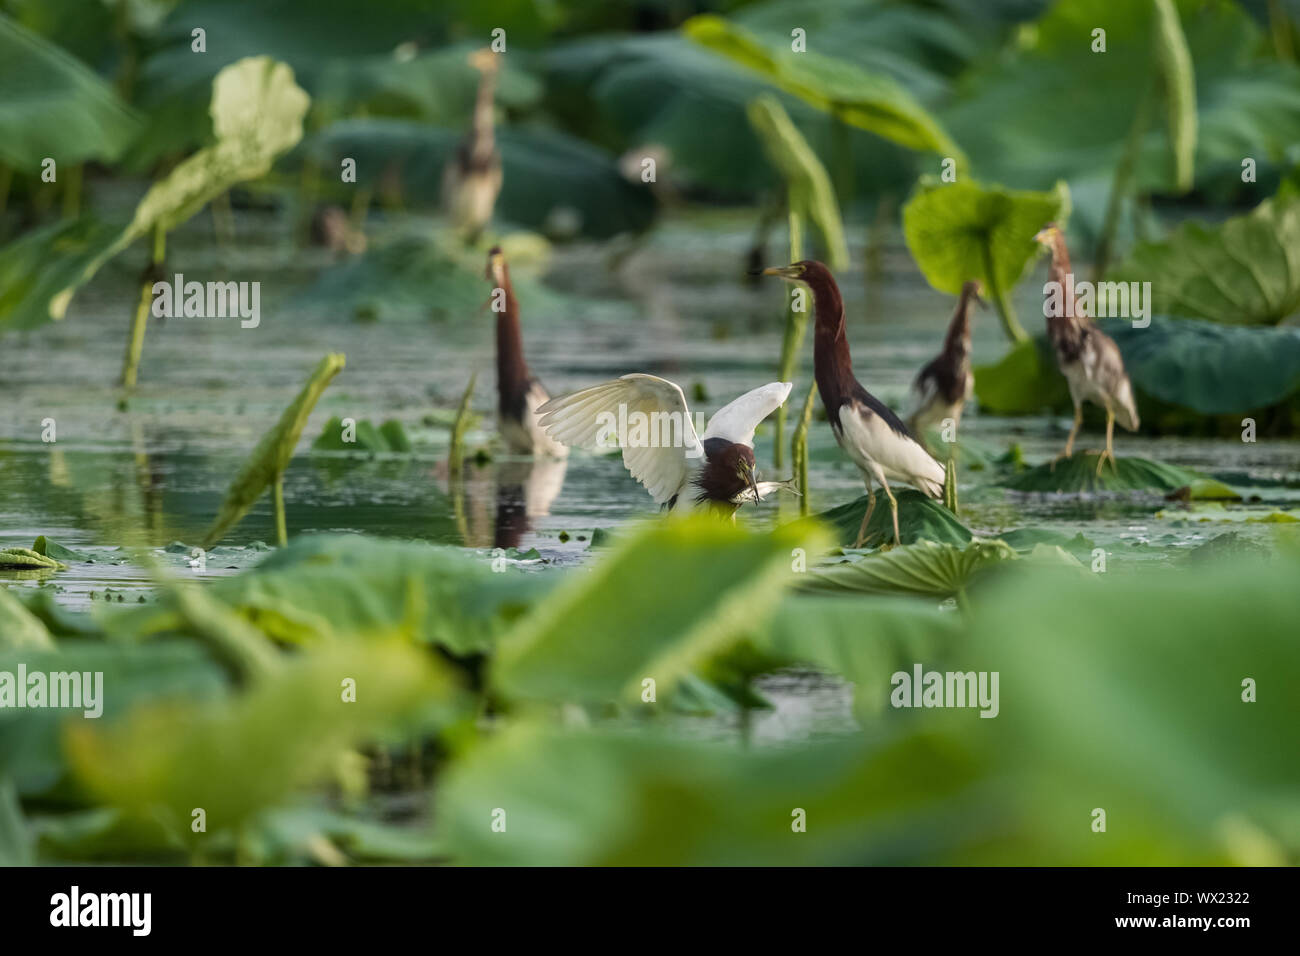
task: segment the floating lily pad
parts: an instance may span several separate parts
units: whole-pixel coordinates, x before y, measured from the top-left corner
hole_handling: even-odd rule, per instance
[[[1048,462],[1014,476],[1004,482],[1004,487],[1019,491],[1059,493],[1114,492],[1147,491],[1168,493],[1208,477],[1189,469],[1141,458],[1118,456],[1114,464],[1108,460],[1098,475],[1097,468],[1099,453],[1076,451],[1072,457],[1054,462]]]
[[[12,548],[0,549],[0,570],[15,570],[19,571],[38,570],[59,570],[66,569],[65,565],[54,559],[31,549],[16,547]]]
[[[42,534],[35,539],[32,550],[41,555],[60,561],[88,562],[92,560],[89,556],[81,552],[75,551],[50,540]]]
[[[1270,553],[1267,548],[1243,536],[1239,532],[1231,531],[1219,535],[1181,555],[1181,559],[1184,563],[1194,565],[1213,563],[1221,561],[1239,561],[1244,558],[1251,559],[1267,559]]]
[[[377,428],[368,418],[355,421],[355,441],[349,442],[344,440],[344,427],[341,417],[335,416],[329,420],[311,446],[313,450],[378,453],[410,452],[411,444],[400,421],[389,419]]]
[[[1170,493],[1167,497],[1174,500],[1194,501],[1198,500],[1209,501],[1240,501],[1243,495],[1224,483],[1213,478],[1201,478],[1193,481],[1186,486],[1180,488]]]
[[[923,540],[962,546],[972,539],[972,532],[938,502],[912,489],[905,488],[894,492],[898,503],[900,542],[910,544]],[[817,515],[819,520],[831,527],[841,545],[849,546],[854,543],[868,504],[868,496],[864,496]],[[866,545],[876,545],[893,541],[893,527],[889,503],[883,492],[877,490],[875,507],[867,528]]]

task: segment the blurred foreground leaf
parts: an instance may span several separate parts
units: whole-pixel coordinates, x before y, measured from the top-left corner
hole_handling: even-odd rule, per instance
[[[763,620],[794,575],[791,570],[794,549],[816,552],[826,546],[825,533],[810,523],[788,525],[769,534],[754,534],[707,516],[657,522],[621,543],[586,573],[570,578],[516,626],[501,643],[493,670],[493,683],[507,695],[525,698],[590,701],[639,699],[643,679],[651,678],[665,691],[696,662],[720,650]]]
[[[433,706],[447,706],[455,692],[448,678],[434,669],[425,651],[405,644],[388,642],[363,645],[333,644],[293,660],[240,695],[204,704],[177,701],[134,708],[125,720],[101,730],[86,724],[69,726],[66,737],[70,763],[82,784],[108,803],[141,820],[156,820],[184,840],[190,839],[191,810],[204,808],[210,832],[238,826],[256,811],[275,804],[294,789],[319,780],[347,748],[416,718]],[[343,700],[346,682],[354,682],[355,701]]]
[[[935,601],[904,597],[801,594],[784,598],[767,625],[753,641],[754,648],[784,663],[810,664],[853,682],[854,713],[862,723],[880,716],[888,700],[891,674],[901,669],[910,669],[914,661],[942,661],[962,633],[962,620],[955,608],[943,609]]]
[[[457,656],[490,650],[499,634],[556,585],[559,575],[527,574],[519,571],[493,572],[490,561],[457,548],[344,535],[301,536],[286,548],[275,551],[254,569],[213,582],[204,593],[231,608],[265,635],[281,643],[307,647],[332,641],[370,641],[396,637],[441,646]],[[134,639],[160,633],[191,630],[167,594],[155,606],[123,609],[104,619],[113,634]]]
[[[439,828],[455,863],[529,865],[773,865],[934,862],[977,836],[976,814],[963,820],[954,814],[956,798],[967,791],[975,769],[962,751],[941,740],[921,736],[901,741],[840,741],[797,749],[751,751],[648,734],[563,733],[524,726],[498,737],[457,768],[438,799]],[[806,832],[795,831],[796,810],[806,817]],[[505,831],[494,833],[493,822],[504,812]]]
[[[0,649],[30,648],[53,649],[55,644],[46,626],[9,592],[8,588],[0,584]]]

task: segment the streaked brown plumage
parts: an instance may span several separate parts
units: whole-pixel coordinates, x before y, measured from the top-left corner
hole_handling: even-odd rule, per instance
[[[1082,403],[1089,400],[1105,409],[1107,416],[1106,448],[1098,460],[1097,471],[1099,475],[1108,457],[1114,468],[1113,431],[1116,420],[1127,430],[1135,432],[1140,423],[1131,384],[1118,346],[1082,311],[1077,300],[1058,310],[1045,307],[1048,336],[1056,355],[1059,367],[1066,378],[1074,407],[1074,421],[1062,457],[1070,457],[1082,420]],[[1070,259],[1063,232],[1054,224],[1049,224],[1034,237],[1051,251],[1050,279],[1062,289],[1072,288]]]
[[[971,310],[974,303],[980,301],[981,286],[977,281],[966,281],[963,286],[940,353],[920,370],[913,386],[918,398],[917,407],[909,421],[912,432],[923,442],[926,428],[952,418],[954,431],[959,426],[964,405],[973,392],[974,380],[971,365]]]
[[[495,204],[502,185],[502,167],[494,136],[494,97],[496,76],[499,65],[498,55],[486,48],[471,54],[470,62],[481,74],[470,130],[443,169],[442,199],[445,210],[454,228],[470,242],[474,241],[491,220]]]

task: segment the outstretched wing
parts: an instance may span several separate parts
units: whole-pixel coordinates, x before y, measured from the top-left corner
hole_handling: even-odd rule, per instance
[[[750,391],[725,406],[712,416],[702,438],[721,438],[734,443],[740,443],[752,446],[755,429],[763,420],[785,402],[792,388],[792,383],[773,382]]]
[[[700,442],[693,426],[682,390],[674,383],[652,375],[635,373],[550,400],[538,409],[540,425],[552,439],[565,445],[584,448],[621,447],[624,464],[635,480],[643,484],[658,505],[667,502],[686,484],[689,473],[688,457],[699,457]],[[648,425],[642,432],[644,439],[633,445],[635,424],[639,416]],[[618,434],[618,423],[631,423],[628,436]],[[668,433],[674,440],[664,441],[663,421],[670,423]]]

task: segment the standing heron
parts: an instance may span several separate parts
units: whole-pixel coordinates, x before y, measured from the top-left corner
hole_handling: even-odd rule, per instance
[[[624,465],[635,480],[645,486],[655,503],[678,515],[706,508],[731,517],[743,502],[756,502],[789,482],[758,482],[752,438],[757,425],[786,401],[793,384],[770,382],[741,396],[714,414],[702,436],[697,434],[682,389],[673,382],[648,374],[634,373],[551,400],[539,409],[541,424],[551,438],[566,445],[590,449],[621,447]]]
[[[973,393],[974,381],[971,365],[971,312],[974,301],[983,304],[980,282],[967,280],[963,286],[940,353],[922,368],[912,386],[918,398],[917,406],[908,422],[913,434],[924,442],[925,429],[951,418],[954,431],[959,427],[964,405]]]
[[[819,392],[837,442],[861,471],[868,493],[868,504],[854,547],[859,547],[864,543],[867,525],[875,504],[873,480],[881,485],[890,503],[895,545],[900,543],[897,502],[889,486],[890,479],[911,485],[936,500],[943,496],[946,469],[915,439],[895,413],[866,390],[854,377],[846,332],[845,314],[841,294],[828,268],[818,261],[805,260],[787,266],[765,269],[762,274],[778,276],[788,281],[805,283],[812,291],[816,317],[814,351],[814,371]]]
[[[471,65],[480,72],[480,78],[470,131],[460,143],[443,169],[442,202],[453,227],[464,236],[467,242],[473,243],[492,218],[493,210],[502,185],[502,168],[494,137],[494,93],[499,62],[497,54],[486,48],[475,51],[470,58]]]
[[[567,448],[550,439],[538,423],[537,409],[548,401],[549,395],[529,370],[524,357],[518,306],[510,278],[508,267],[500,247],[493,247],[488,254],[486,276],[495,286],[489,302],[496,312],[496,345],[499,431],[511,451],[520,454],[565,458],[568,453]]]
[[[1135,431],[1140,423],[1131,386],[1119,348],[1081,309],[1077,301],[1063,301],[1073,287],[1069,255],[1063,233],[1056,224],[1048,224],[1034,238],[1051,251],[1050,279],[1062,292],[1063,308],[1055,309],[1044,303],[1048,336],[1055,352],[1060,370],[1066,378],[1074,408],[1073,424],[1063,454],[1053,461],[1071,457],[1075,440],[1082,423],[1082,403],[1089,400],[1104,408],[1107,416],[1106,447],[1097,464],[1096,475],[1100,475],[1105,462],[1109,457],[1113,468],[1117,468],[1113,451],[1113,432],[1116,419],[1128,431]]]

